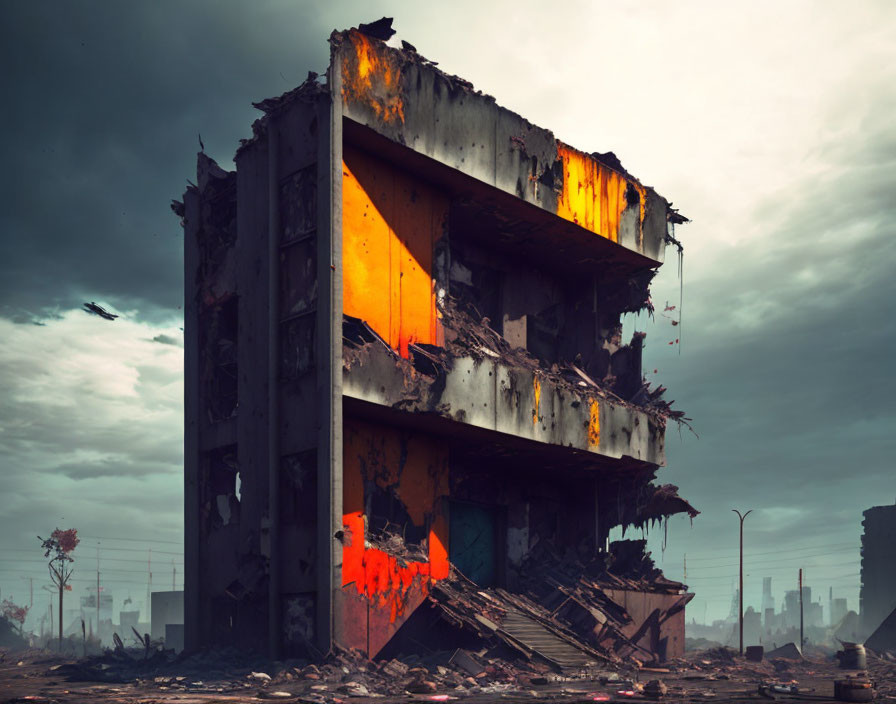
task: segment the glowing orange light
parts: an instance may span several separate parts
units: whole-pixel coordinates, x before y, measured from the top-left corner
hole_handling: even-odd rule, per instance
[[[396,58],[382,45],[376,44],[362,34],[352,31],[348,36],[348,47],[343,56],[342,68],[343,98],[348,102],[360,103],[372,109],[377,117],[388,123],[404,122],[404,107],[400,88],[401,70]]]
[[[600,442],[600,408],[597,400],[592,399],[590,403],[589,421],[588,428],[588,444],[590,448],[595,448],[599,446]]]

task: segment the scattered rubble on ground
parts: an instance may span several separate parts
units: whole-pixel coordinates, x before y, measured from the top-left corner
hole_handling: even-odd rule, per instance
[[[802,659],[789,661],[786,670],[779,670],[776,660],[748,661],[729,648],[700,651],[662,664],[603,664],[590,670],[558,672],[533,660],[526,664],[505,657],[510,650],[485,649],[476,653],[462,649],[371,662],[356,652],[333,653],[321,664],[296,660],[272,662],[232,650],[218,650],[190,655],[176,655],[171,651],[157,651],[147,659],[139,650],[109,651],[102,655],[71,661],[35,649],[19,653],[0,650],[0,702],[73,702],[77,701],[180,702],[279,700],[339,704],[348,700],[413,701],[448,701],[459,699],[475,701],[543,699],[577,701],[622,701],[632,698],[680,702],[708,699],[723,702],[782,700],[835,701],[835,688],[847,702],[872,692],[878,700],[896,699],[896,654],[868,654],[867,671],[849,671],[839,668],[835,657],[805,654]]]

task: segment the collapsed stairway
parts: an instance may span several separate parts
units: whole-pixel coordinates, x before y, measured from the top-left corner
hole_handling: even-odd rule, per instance
[[[586,652],[552,632],[532,618],[518,611],[508,611],[500,626],[500,630],[540,657],[563,670],[588,668],[597,665],[596,661]]]

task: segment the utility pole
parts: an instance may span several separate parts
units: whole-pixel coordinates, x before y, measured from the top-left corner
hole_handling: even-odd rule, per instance
[[[148,578],[146,602],[146,616],[147,620],[151,620],[151,587],[152,583],[151,560],[151,548],[148,549]]]
[[[176,591],[176,568],[175,563],[173,557],[172,560],[172,566],[173,570],[172,581],[172,591]]]
[[[741,515],[740,510],[732,509],[738,516],[740,521],[740,543],[739,578],[739,651],[742,656],[744,652],[743,641],[743,524],[745,519],[752,511],[752,509]]]
[[[100,582],[99,559],[99,540],[97,543],[97,574],[96,597],[96,606],[97,628],[97,633],[99,636],[100,626]]]
[[[804,623],[803,600],[803,589],[802,582],[803,571],[800,567],[798,580],[799,592],[800,618],[800,653],[804,645]]]

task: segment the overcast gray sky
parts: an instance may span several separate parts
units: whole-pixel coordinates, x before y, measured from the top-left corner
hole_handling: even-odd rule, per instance
[[[695,521],[672,519],[664,554],[659,533],[650,536],[655,558],[677,579],[687,553],[688,581],[698,593],[689,613],[701,620],[727,615],[736,571],[737,520],[731,508],[755,509],[746,522],[747,602],[758,605],[762,576],[773,576],[779,600],[802,566],[817,594],[846,596],[857,609],[861,511],[896,499],[892,350],[896,345],[893,314],[896,217],[896,3],[884,1],[618,2],[491,3],[347,2],[84,2],[65,3],[4,3],[0,34],[2,109],[0,116],[0,466],[0,590],[25,602],[31,575],[37,592],[46,579],[36,537],[58,526],[81,530],[78,590],[92,580],[98,539],[104,581],[118,599],[145,595],[147,548],[153,547],[154,584],[170,585],[173,566],[180,575],[182,516],[182,233],[167,205],[193,176],[199,131],[209,153],[226,166],[257,115],[250,102],[281,93],[327,65],[329,31],[391,15],[399,34],[426,56],[579,149],[616,152],[626,167],[694,220],[677,231],[685,246],[683,323],[676,329],[662,316],[638,324],[648,332],[646,370],[692,418],[699,438],[670,427],[664,481],[676,483],[702,513]],[[673,249],[653,297],[678,306],[680,289]],[[91,299],[122,313],[113,324],[76,310]]]

